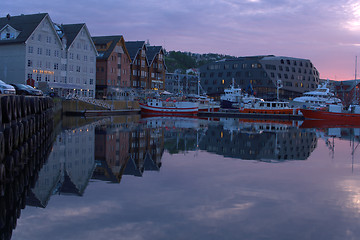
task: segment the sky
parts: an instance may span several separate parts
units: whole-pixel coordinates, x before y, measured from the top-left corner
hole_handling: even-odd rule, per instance
[[[125,0],[78,0],[74,1],[64,0],[59,1],[47,0],[14,0],[1,2],[0,16],[40,13],[48,12],[53,22],[66,24],[79,23],[86,23],[92,36],[116,35],[123,35],[126,41],[149,40],[150,44],[163,46],[167,51],[186,51],[196,53],[215,53],[235,56],[274,55],[310,59],[319,72],[320,78],[336,80],[351,80],[355,78],[356,66],[356,56],[359,56],[357,69],[360,65],[360,2],[356,0],[185,0]]]

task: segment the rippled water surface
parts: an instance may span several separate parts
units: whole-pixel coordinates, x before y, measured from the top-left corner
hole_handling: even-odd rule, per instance
[[[50,153],[37,175],[37,180],[26,192],[26,204],[24,209],[17,211],[7,211],[7,221],[16,222],[16,227],[12,232],[12,239],[174,239],[356,239],[360,239],[360,178],[359,129],[324,129],[300,128],[301,122],[260,122],[236,119],[217,119],[153,118],[141,119],[137,117],[128,116],[88,120],[64,119],[55,132]],[[2,237],[9,236],[8,228],[4,227]]]

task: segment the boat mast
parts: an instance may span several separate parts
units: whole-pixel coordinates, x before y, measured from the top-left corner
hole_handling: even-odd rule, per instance
[[[197,82],[198,80],[197,88],[198,96],[200,96],[200,73],[198,73],[197,76]]]
[[[355,97],[354,104],[357,104],[358,100],[357,102],[357,57],[356,55],[355,64],[355,87],[354,92],[355,90]]]

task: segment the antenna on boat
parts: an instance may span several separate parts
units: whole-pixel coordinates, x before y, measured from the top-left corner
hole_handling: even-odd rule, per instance
[[[279,101],[279,89],[283,87],[282,82],[279,78],[277,81],[276,87],[277,85],[277,101]]]

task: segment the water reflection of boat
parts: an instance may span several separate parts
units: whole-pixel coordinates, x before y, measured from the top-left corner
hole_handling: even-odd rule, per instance
[[[335,139],[345,140],[350,142],[351,150],[352,163],[354,163],[354,159],[355,151],[358,147],[360,144],[360,128],[331,127],[333,128],[323,128],[317,129],[313,128],[313,131],[316,132],[318,138],[323,139],[325,143],[325,144],[329,149],[331,152],[331,156],[334,157],[335,151]]]
[[[150,115],[150,117],[145,117],[141,118],[140,123],[141,123],[145,124],[147,128],[161,128],[170,129],[191,128],[196,129],[200,127],[200,121],[198,118],[192,117],[180,117],[182,116],[175,117],[156,115]]]
[[[345,121],[337,121],[319,120],[311,120],[305,119],[301,125],[300,124],[300,128],[334,128],[338,127],[345,128],[359,128],[360,126],[360,122],[354,123],[349,122]]]

